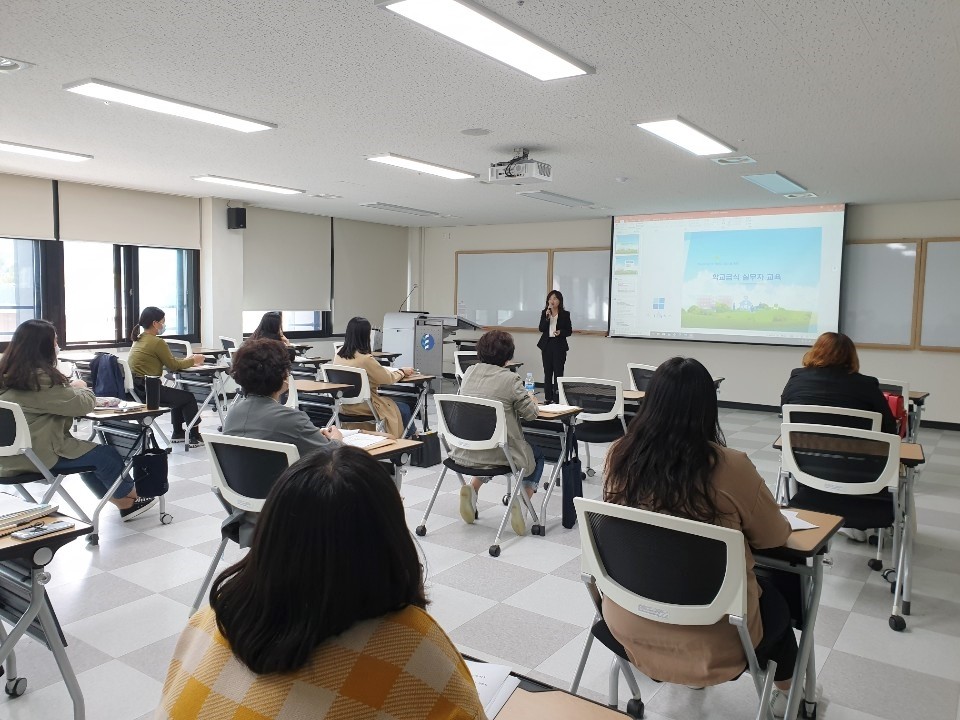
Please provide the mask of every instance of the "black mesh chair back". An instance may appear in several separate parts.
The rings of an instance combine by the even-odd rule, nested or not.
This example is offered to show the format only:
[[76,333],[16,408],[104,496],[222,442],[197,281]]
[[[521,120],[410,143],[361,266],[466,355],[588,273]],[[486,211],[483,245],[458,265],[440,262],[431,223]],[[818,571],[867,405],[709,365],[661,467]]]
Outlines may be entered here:
[[587,512],[587,519],[603,566],[613,580],[636,595],[660,602],[678,605],[709,605],[717,596],[726,575],[726,548],[723,542],[670,529],[641,524],[628,520]]
[[442,414],[444,423],[451,434],[458,438],[471,441],[484,441],[490,439],[495,432],[497,421],[495,409],[492,407],[446,400],[436,400],[438,413]]
[[6,408],[0,408],[0,449],[5,448],[14,444],[17,430],[16,421],[13,411]]
[[228,351],[232,348],[238,347],[234,339],[221,336],[220,338],[223,349]]
[[[850,443],[842,436],[823,433],[813,434],[794,431],[791,435],[793,457],[799,469],[804,473],[835,483],[873,483],[880,477],[887,465],[889,443],[870,440],[858,440]],[[828,442],[827,448],[823,447],[823,440]]]
[[639,391],[646,391],[655,371],[643,367],[633,366],[630,369],[631,375],[635,389]]
[[288,457],[285,453],[257,448],[216,443],[211,445],[211,450],[216,457],[226,483],[234,492],[249,498],[264,500],[277,479],[288,468]]
[[616,406],[617,396],[616,390],[613,386],[582,381],[563,382],[566,404],[581,407],[585,413],[596,414],[604,414],[613,411]]
[[347,385],[351,385],[351,388],[342,390],[342,398],[355,398],[360,395],[362,388],[362,380],[358,373],[340,369],[329,365],[324,367],[324,371],[328,382]]
[[172,355],[177,358],[186,358],[188,355],[188,348],[183,343],[175,341],[166,341]]

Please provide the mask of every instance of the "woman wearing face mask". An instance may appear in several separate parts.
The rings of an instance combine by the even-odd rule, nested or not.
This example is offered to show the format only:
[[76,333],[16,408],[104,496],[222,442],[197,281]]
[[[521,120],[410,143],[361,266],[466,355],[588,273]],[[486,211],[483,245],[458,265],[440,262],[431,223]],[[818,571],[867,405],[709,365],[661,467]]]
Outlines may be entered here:
[[[138,323],[132,330],[131,337],[133,344],[128,357],[129,366],[134,376],[134,385],[140,397],[145,397],[144,376],[160,376],[165,369],[172,372],[203,364],[204,358],[199,353],[183,359],[174,357],[167,343],[158,337],[165,331],[165,313],[157,307],[149,306],[142,310]],[[189,425],[199,410],[193,394],[186,391],[160,385],[159,405],[171,408],[171,419],[173,427],[172,441],[176,443],[185,442],[184,421]],[[194,426],[188,441],[191,448],[198,447],[203,443],[198,427]]]
[[541,336],[537,346],[541,350],[544,374],[545,403],[559,402],[556,378],[563,375],[567,352],[569,348],[567,339],[572,333],[572,326],[569,312],[564,309],[562,293],[553,289],[547,296],[545,309],[540,319],[539,328]]

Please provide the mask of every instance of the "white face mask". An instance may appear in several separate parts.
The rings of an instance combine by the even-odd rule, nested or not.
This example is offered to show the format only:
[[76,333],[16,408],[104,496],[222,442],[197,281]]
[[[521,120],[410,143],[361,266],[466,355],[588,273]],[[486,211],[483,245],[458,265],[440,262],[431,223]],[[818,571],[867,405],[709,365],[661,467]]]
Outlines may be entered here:
[[165,333],[166,327],[165,323],[160,326],[160,327],[157,332],[158,335],[161,335]]

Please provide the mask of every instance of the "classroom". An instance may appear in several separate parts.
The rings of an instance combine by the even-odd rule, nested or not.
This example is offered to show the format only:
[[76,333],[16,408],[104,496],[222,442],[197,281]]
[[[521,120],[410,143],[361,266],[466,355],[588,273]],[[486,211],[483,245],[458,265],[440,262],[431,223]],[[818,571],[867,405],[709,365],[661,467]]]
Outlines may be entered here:
[[[133,372],[116,394],[145,404],[147,387],[131,353],[131,332],[150,305],[175,361],[204,356],[167,379],[200,407],[133,420],[85,411],[67,432],[123,449],[124,426],[166,448],[169,491],[129,523],[75,473],[51,499],[43,482],[24,486],[84,527],[27,575],[11,571],[17,541],[0,536],[0,662],[15,644],[16,664],[6,662],[0,720],[57,717],[120,720],[204,716],[157,711],[179,639],[214,575],[246,557],[255,520],[244,515],[240,543],[220,531],[233,510],[216,487],[225,417],[248,401],[227,365],[270,313],[278,313],[293,365],[276,402],[301,410],[325,433],[367,407],[395,444],[368,450],[397,486],[411,543],[423,567],[427,612],[471,667],[506,668],[520,684],[497,717],[627,717],[639,697],[652,720],[757,718],[759,692],[749,671],[730,682],[683,682],[642,672],[591,632],[599,617],[582,576],[601,553],[584,551],[584,516],[603,507],[608,452],[643,408],[647,377],[627,365],[662,367],[678,356],[698,360],[712,378],[725,445],[743,453],[772,495],[782,500],[795,440],[780,413],[785,386],[821,332],[840,331],[854,340],[860,372],[903,403],[902,435],[886,456],[895,521],[864,543],[838,521],[791,571],[805,602],[791,710],[830,720],[960,720],[960,310],[960,133],[960,11],[947,0],[683,3],[676,0],[389,0],[250,2],[7,0],[0,18],[0,353],[25,321],[52,322],[67,381],[90,378],[90,362],[104,352]],[[467,520],[457,475],[415,442],[443,428],[437,404],[480,373],[459,363],[486,330],[508,330],[515,347],[507,367],[540,402],[520,439],[544,442],[543,484],[530,499],[499,475],[471,498],[477,521]],[[347,408],[344,370],[325,370],[357,327],[354,318],[369,319],[376,372],[401,373],[383,384],[402,434],[372,404]],[[590,428],[588,399],[544,381],[554,330],[568,343],[555,375],[604,383],[620,394],[611,436]],[[18,453],[6,402],[0,411],[0,505],[19,490],[3,463]],[[577,524],[560,523],[568,497],[562,461],[576,458],[584,469]],[[12,630],[32,599],[46,593],[49,603],[24,634]],[[573,326],[566,332],[543,300],[558,289]],[[66,643],[67,673],[47,646],[55,628]],[[706,146],[690,151],[672,131],[687,133]],[[527,46],[529,67],[508,51],[512,43]],[[787,562],[756,550],[758,567]],[[820,279],[809,288],[793,278],[804,272]],[[527,519],[519,537],[513,513]]]

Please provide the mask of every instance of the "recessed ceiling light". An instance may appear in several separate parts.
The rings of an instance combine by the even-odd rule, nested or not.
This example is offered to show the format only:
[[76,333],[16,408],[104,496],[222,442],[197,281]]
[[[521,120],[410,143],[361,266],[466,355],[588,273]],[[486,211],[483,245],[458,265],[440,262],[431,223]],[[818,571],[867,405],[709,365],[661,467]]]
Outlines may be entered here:
[[734,152],[733,148],[723,143],[681,119],[675,119],[642,123],[636,124],[641,128],[694,154],[700,156],[724,154]]
[[334,194],[324,193],[319,194],[315,194],[311,197],[322,199],[342,199],[343,196]]
[[0,151],[66,161],[75,162],[80,162],[93,159],[93,155],[87,155],[21,144],[0,141]]
[[595,73],[595,70],[471,0],[377,0],[377,6],[394,12],[542,81]]
[[721,165],[750,164],[756,163],[756,160],[748,156],[743,155],[741,156],[731,156],[711,158],[712,162]]
[[483,136],[491,134],[492,130],[481,128],[468,128],[460,131],[463,134],[469,136]]
[[776,172],[772,173],[743,175],[742,178],[759,186],[773,193],[781,195],[799,193],[807,193],[806,189],[788,178]]
[[205,175],[193,177],[195,180],[204,182],[232,186],[281,194],[304,194],[305,190],[287,188],[285,187],[253,182],[244,180],[228,178],[217,176]]
[[22,70],[28,69],[34,66],[33,64],[28,62],[0,56],[0,73],[13,73]]
[[576,208],[589,207],[594,205],[593,201],[587,200],[583,200],[545,191],[523,191],[516,194],[532,199],[540,200],[570,207]]
[[277,128],[274,124],[254,120],[240,116],[215,110],[95,79],[64,84],[64,90],[110,102],[114,102],[161,113],[198,121],[244,132],[253,132]]
[[381,155],[366,158],[371,161],[439,176],[448,179],[473,179],[478,177],[474,174],[397,155],[388,153]]
[[810,192],[804,192],[800,193],[786,193],[782,196],[789,199],[816,198],[819,196],[817,194]]
[[374,209],[378,209],[419,216],[440,216],[440,213],[414,208],[379,202],[373,203],[361,203],[361,206]]

